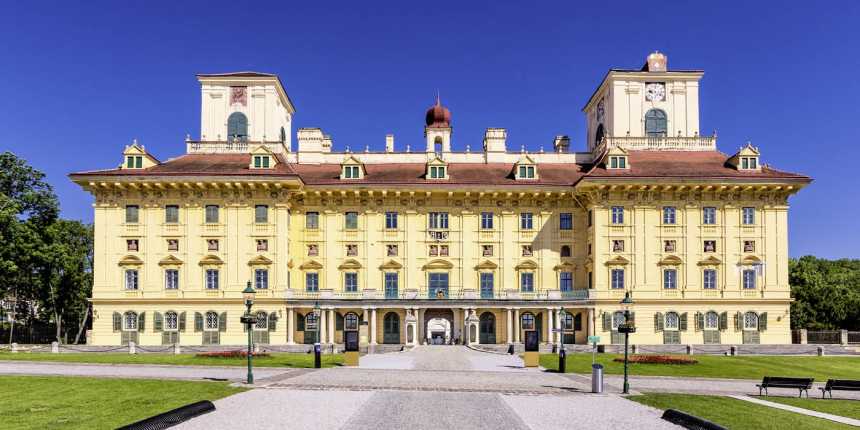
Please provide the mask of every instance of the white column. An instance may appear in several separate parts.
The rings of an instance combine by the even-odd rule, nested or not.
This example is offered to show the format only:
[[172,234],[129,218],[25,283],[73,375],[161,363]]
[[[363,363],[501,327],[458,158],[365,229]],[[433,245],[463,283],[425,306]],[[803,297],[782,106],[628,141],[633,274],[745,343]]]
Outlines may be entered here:
[[328,343],[332,344],[335,343],[335,336],[336,328],[335,324],[336,320],[335,315],[335,311],[332,307],[330,310],[329,308],[328,327]]
[[552,309],[547,308],[545,312],[546,317],[544,322],[545,326],[545,335],[544,339],[547,344],[551,344],[553,341],[552,337],[553,335],[552,331],[553,325]]
[[506,329],[506,344],[509,344],[513,342],[513,337],[512,326],[513,328],[512,319],[512,309],[508,308],[506,314],[506,320],[507,324]]
[[377,344],[377,311],[375,308],[371,310],[370,330],[371,340],[370,344]]
[[319,320],[317,324],[319,332],[319,341],[321,344],[326,342],[327,329],[326,324],[326,313],[324,309],[320,310]]
[[[462,327],[460,311],[459,309],[453,309],[453,318],[451,330],[452,330],[451,337],[455,340],[457,337],[457,333],[460,332],[462,333]],[[461,335],[460,340],[461,344],[465,344],[465,337]]]
[[[416,340],[418,345],[422,344],[426,338],[425,329],[426,331],[424,316],[425,309],[416,308],[418,324],[418,331],[416,336]],[[456,335],[456,333],[452,333],[452,337]]]
[[520,338],[521,326],[519,309],[515,307],[514,312],[514,320],[515,318],[514,324],[515,328],[514,333],[514,342],[516,343],[520,343]]
[[595,330],[594,321],[594,309],[590,308],[588,311],[586,320],[587,324],[587,336],[594,336]]
[[288,336],[287,345],[295,345],[294,338],[294,311],[292,307],[287,309],[288,316],[286,324]]

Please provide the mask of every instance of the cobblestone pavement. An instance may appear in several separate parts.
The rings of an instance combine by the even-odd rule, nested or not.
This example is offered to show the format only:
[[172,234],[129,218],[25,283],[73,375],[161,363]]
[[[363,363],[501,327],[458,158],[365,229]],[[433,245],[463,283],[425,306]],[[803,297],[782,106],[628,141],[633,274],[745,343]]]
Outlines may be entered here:
[[[140,379],[153,379],[227,381],[245,381],[247,377],[247,367],[217,366],[181,366],[159,365],[120,365],[112,364],[78,363],[29,362],[19,361],[0,361],[0,374],[8,375],[106,377]],[[272,377],[295,371],[294,369],[268,368],[254,368],[254,377],[260,379]]]

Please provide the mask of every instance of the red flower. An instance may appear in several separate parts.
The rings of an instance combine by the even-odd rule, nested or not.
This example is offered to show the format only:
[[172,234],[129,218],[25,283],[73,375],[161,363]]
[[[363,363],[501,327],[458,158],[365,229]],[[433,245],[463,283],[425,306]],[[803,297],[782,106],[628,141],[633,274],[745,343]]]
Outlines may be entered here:
[[[693,358],[679,357],[655,355],[632,355],[628,357],[628,363],[655,364],[674,364],[681,365],[698,364],[698,360]],[[613,361],[618,362],[624,362],[624,356],[616,356]]]

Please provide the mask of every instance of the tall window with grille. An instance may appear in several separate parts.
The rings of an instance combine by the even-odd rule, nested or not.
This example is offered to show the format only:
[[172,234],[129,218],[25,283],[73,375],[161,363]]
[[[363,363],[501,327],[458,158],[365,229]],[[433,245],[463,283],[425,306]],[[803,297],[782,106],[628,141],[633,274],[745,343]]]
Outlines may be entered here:
[[521,229],[525,230],[529,230],[533,229],[533,214],[531,213],[522,213],[521,216]]
[[677,289],[677,269],[665,269],[663,273],[664,273],[664,289]]
[[480,273],[480,290],[481,298],[493,298],[494,282],[494,273]]
[[165,208],[165,223],[179,223],[179,205],[166,205]]
[[386,212],[385,217],[385,229],[398,229],[398,212]]
[[166,312],[164,318],[164,330],[178,330],[178,316],[176,312]]
[[703,224],[716,224],[716,207],[703,207]]
[[572,214],[570,213],[561,213],[560,216],[560,222],[559,229],[562,230],[572,230]]
[[255,223],[268,223],[268,205],[255,205]]
[[486,212],[482,212],[484,213],[481,213],[481,229],[492,229],[493,227],[493,213]]
[[205,223],[219,223],[219,205],[206,205],[205,210]]
[[125,271],[125,290],[136,290],[139,288],[138,269],[129,269]]
[[254,289],[268,289],[268,269],[255,269],[254,272],[255,285]]
[[219,269],[206,269],[205,272],[205,289],[219,289]]
[[429,229],[448,229],[448,213],[442,212],[429,212]]
[[398,298],[398,291],[399,287],[398,282],[398,273],[385,273],[384,282],[385,294],[386,298]]
[[570,272],[561,272],[560,275],[560,291],[565,292],[569,292],[573,290],[572,275],[574,274]]
[[755,224],[755,208],[751,207],[744,207],[742,210],[742,223],[746,225],[750,225]]
[[218,313],[210,311],[205,314],[205,329],[209,330],[213,330],[218,329]]
[[624,224],[624,208],[620,206],[613,206],[611,209],[611,224]]
[[714,269],[707,269],[703,271],[704,275],[704,280],[703,285],[704,289],[717,289],[716,281],[717,283],[717,271]]
[[139,223],[139,205],[127,205],[125,209],[126,223]]
[[126,312],[124,315],[124,330],[137,330],[137,325],[138,317],[136,312]]
[[305,229],[319,229],[319,212],[307,212],[305,216],[306,224]]
[[358,228],[358,212],[345,212],[345,224],[343,228],[353,230]]
[[437,298],[444,298],[448,297],[449,285],[448,283],[449,277],[448,273],[429,273],[429,289],[428,293]]
[[534,292],[534,273],[521,273],[521,292]]
[[676,208],[673,206],[667,206],[663,208],[663,224],[676,224]]
[[319,292],[319,273],[306,273],[306,292]]
[[611,269],[611,289],[625,289],[624,278],[624,269]]
[[178,269],[166,269],[165,272],[165,289],[178,289]]
[[742,280],[744,289],[756,289],[756,269],[746,269],[742,271]]
[[358,274],[353,272],[345,273],[344,284],[344,292],[357,292],[358,290],[357,281],[358,283]]

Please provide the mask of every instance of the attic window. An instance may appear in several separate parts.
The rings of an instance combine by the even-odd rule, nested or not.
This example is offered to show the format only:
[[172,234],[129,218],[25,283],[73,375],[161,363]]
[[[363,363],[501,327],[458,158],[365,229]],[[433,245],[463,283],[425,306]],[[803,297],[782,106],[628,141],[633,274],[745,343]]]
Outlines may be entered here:
[[270,157],[266,156],[254,156],[254,163],[253,161],[254,168],[269,168],[270,166]]
[[535,167],[533,166],[520,166],[519,169],[519,178],[524,179],[534,179],[535,177]]
[[429,178],[434,179],[443,179],[446,177],[445,174],[446,167],[444,166],[432,166],[429,168],[430,172]]
[[627,156],[612,156],[608,158],[610,158],[609,167],[611,169],[627,169]]
[[348,179],[358,179],[360,178],[359,171],[359,167],[357,166],[344,166],[344,173],[343,178]]
[[756,170],[758,162],[757,161],[757,157],[741,157],[740,170]]
[[131,168],[140,169],[142,168],[142,156],[128,156],[127,159],[127,168]]

